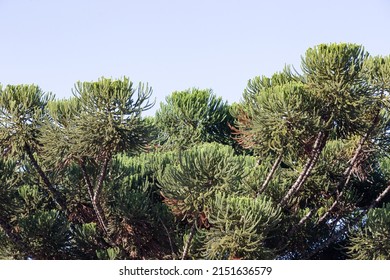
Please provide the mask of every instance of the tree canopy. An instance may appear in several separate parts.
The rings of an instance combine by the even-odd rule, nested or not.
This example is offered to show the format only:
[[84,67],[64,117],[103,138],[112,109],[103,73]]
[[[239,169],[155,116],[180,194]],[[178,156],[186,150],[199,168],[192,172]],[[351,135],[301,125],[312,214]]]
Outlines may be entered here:
[[303,54],[300,70],[289,66],[269,77],[257,76],[249,80],[240,102],[230,105],[210,89],[191,89],[173,92],[162,102],[154,117],[144,117],[142,113],[154,106],[151,86],[143,83],[134,84],[128,77],[116,79],[103,78],[89,82],[76,82],[70,98],[59,100],[36,85],[7,85],[0,88],[0,259],[390,259],[389,233],[390,229],[390,120],[389,116],[390,56],[371,56],[361,45],[341,43],[315,45]]

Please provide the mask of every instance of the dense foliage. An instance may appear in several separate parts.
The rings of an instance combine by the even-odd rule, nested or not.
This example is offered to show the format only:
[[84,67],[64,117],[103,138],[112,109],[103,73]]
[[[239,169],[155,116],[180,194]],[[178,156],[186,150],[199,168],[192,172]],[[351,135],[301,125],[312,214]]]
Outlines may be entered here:
[[390,161],[389,157],[390,141],[389,95],[390,89],[390,57],[370,56],[362,46],[353,44],[324,44],[308,49],[302,58],[301,73],[288,67],[270,77],[258,76],[249,81],[238,104],[229,105],[210,90],[192,89],[171,93],[161,105],[154,117],[143,117],[142,113],[153,107],[151,87],[141,83],[136,86],[128,78],[114,79],[102,78],[94,82],[76,82],[71,99],[58,100],[35,85],[8,85],[0,88],[0,259],[390,259]]

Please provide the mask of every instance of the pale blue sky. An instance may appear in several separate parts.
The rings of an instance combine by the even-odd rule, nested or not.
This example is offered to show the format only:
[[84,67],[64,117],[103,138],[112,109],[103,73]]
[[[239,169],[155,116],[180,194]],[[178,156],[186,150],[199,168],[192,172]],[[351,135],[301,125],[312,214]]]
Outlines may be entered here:
[[299,68],[300,60],[306,49],[320,43],[349,42],[361,44],[373,55],[390,55],[390,0],[336,0],[312,1],[304,0],[290,1],[272,0],[266,1],[244,0],[207,0],[188,1],[182,0],[144,1],[98,0],[94,1],[78,0],[57,1],[53,0],[0,0],[0,84],[36,83],[45,91],[52,91],[58,98],[71,97],[71,89],[76,81],[93,81],[102,76],[116,78],[128,75],[135,83],[148,82],[153,88],[153,96],[158,102],[150,113],[154,112],[167,95],[176,90],[184,90],[192,87],[213,89],[214,93],[230,103],[239,101],[248,80],[258,75],[269,75],[283,68],[286,63]]

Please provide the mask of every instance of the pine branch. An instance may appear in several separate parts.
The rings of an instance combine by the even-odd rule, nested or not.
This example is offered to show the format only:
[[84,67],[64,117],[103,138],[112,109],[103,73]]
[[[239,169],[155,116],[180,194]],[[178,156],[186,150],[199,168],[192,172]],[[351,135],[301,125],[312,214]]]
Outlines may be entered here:
[[290,237],[297,232],[300,227],[305,224],[307,220],[311,218],[316,211],[317,209],[315,208],[313,209],[312,209],[303,217],[301,219],[298,223],[299,224],[294,225],[291,230],[287,233],[287,237]]
[[374,208],[386,195],[390,193],[390,184],[389,184],[384,191],[380,193],[376,199],[374,199],[368,207],[359,213],[355,218],[344,224],[344,227],[337,232],[338,233],[333,233],[328,239],[317,247],[317,248],[310,252],[305,255],[302,259],[309,259],[317,254],[323,250],[336,241],[348,232],[348,228],[350,228],[357,224],[368,212],[370,210]]
[[158,216],[159,221],[160,221],[163,226],[163,227],[166,232],[168,238],[171,251],[173,261],[174,259],[175,261],[175,253],[173,248],[173,244],[167,227],[166,226],[160,216]]
[[365,135],[360,139],[359,144],[355,151],[354,155],[349,162],[348,166],[344,172],[342,177],[337,186],[337,190],[341,190],[342,191],[338,194],[336,199],[329,209],[320,217],[317,223],[317,225],[322,223],[333,211],[337,206],[340,201],[340,200],[344,194],[344,192],[343,188],[349,184],[350,178],[352,174],[353,167],[354,167],[362,151],[364,145],[376,126],[378,125],[379,121],[379,115],[380,111],[378,110],[373,120],[371,125]]
[[368,208],[368,210],[367,211],[375,207],[386,195],[390,193],[390,183],[382,193],[378,195],[378,197],[374,200],[372,202]]
[[262,193],[264,192],[267,187],[273,176],[280,164],[283,157],[283,150],[278,156],[272,167],[267,176],[260,189],[258,190],[257,195],[258,196]]
[[196,220],[194,220],[193,224],[192,224],[190,232],[189,237],[184,247],[183,253],[182,256],[182,260],[184,260],[187,256],[189,251],[190,245],[195,234],[196,230]]
[[111,159],[111,155],[109,153],[104,156],[104,160],[102,165],[101,168],[97,184],[95,188],[93,197],[93,201],[98,201],[100,195],[102,190],[103,184],[107,174],[108,165]]
[[286,205],[291,197],[299,191],[299,190],[303,185],[309,176],[312,170],[317,162],[322,151],[325,145],[326,139],[327,141],[328,134],[321,131],[317,134],[317,135],[312,151],[311,155],[306,164],[303,170],[293,185],[292,185],[287,193],[283,198],[280,203],[281,208],[282,207],[286,206]]
[[90,178],[86,169],[85,163],[84,160],[79,160],[79,163],[78,161],[80,168],[81,168],[84,180],[87,187],[88,194],[90,198],[91,201],[93,201],[93,186],[91,182]]
[[[105,158],[99,178],[97,186],[94,191],[94,189],[89,176],[87,172],[85,164],[83,160],[79,160],[79,164],[82,171],[83,177],[86,184],[88,193],[90,197],[93,208],[97,219],[101,227],[106,235],[107,235],[108,231],[108,228],[105,219],[102,207],[101,207],[98,199],[107,170],[108,162]],[[105,169],[104,171],[104,167],[105,165]],[[99,194],[98,192],[99,189]]]

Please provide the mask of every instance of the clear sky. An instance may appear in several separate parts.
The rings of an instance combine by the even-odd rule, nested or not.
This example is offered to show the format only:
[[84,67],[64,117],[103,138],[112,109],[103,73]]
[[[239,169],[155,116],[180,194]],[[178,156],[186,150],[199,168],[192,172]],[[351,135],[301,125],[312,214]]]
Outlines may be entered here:
[[134,82],[148,82],[153,88],[153,96],[158,103],[150,113],[155,111],[167,95],[174,91],[187,89],[192,87],[213,89],[214,93],[230,103],[239,101],[248,80],[258,75],[269,75],[282,69],[287,63],[299,68],[300,60],[306,49],[321,43],[348,42],[361,44],[373,55],[390,55],[390,0],[326,0],[320,1],[298,0],[294,1],[266,0],[198,0],[194,1],[176,0],[141,0],[137,1],[103,0],[88,1],[84,0],[0,0],[0,82],[3,86],[9,84],[36,83],[45,91],[51,91],[59,98],[71,97],[71,89],[76,81],[94,81],[102,76],[116,78],[127,76]]

